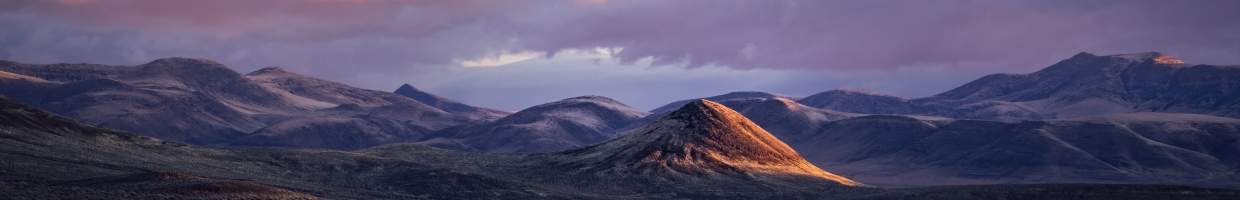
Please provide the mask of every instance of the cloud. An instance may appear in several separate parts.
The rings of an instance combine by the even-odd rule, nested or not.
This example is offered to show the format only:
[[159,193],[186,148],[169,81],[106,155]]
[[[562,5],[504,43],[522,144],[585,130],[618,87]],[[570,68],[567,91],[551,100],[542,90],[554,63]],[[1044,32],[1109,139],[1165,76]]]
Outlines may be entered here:
[[932,64],[976,65],[981,66],[1039,64],[1084,50],[1115,52],[1158,50],[1180,52],[1209,61],[1237,61],[1233,58],[1212,58],[1238,50],[1237,1],[1026,1],[815,1],[787,0],[765,1],[528,1],[444,1],[288,0],[254,1],[229,0],[213,1],[74,0],[70,1],[21,1],[5,3],[12,11],[34,15],[38,24],[57,18],[79,26],[96,27],[69,33],[77,35],[106,34],[120,30],[135,30],[143,35],[171,35],[188,37],[203,44],[236,41],[236,48],[249,49],[284,46],[294,48],[315,45],[306,43],[337,44],[347,47],[372,41],[401,42],[409,48],[396,57],[415,56],[419,63],[441,64],[509,52],[536,51],[545,52],[602,47],[625,47],[618,55],[627,62],[650,57],[657,63],[686,63],[690,66],[718,65],[739,68],[887,69]]
[[494,67],[501,66],[518,62],[536,58],[547,54],[544,52],[522,51],[523,52],[506,52],[496,55],[477,58],[461,61],[460,64],[465,67]]
[[[834,1],[614,1],[607,6],[591,7],[583,14],[563,22],[536,28],[526,36],[526,47],[545,50],[599,46],[621,46],[627,49],[618,55],[626,60],[654,58],[657,63],[688,62],[689,66],[716,65],[745,68],[888,69],[930,65],[1013,66],[1033,67],[1083,51],[1114,53],[1157,50],[1180,54],[1199,54],[1203,52],[1240,52],[1234,32],[1240,31],[1239,15],[1240,1],[1200,1],[1178,2],[1146,1]],[[1201,56],[1203,61],[1237,61],[1237,59]]]
[[[688,70],[663,73],[684,74],[721,69],[775,71],[813,75],[840,80],[847,78],[829,74],[870,74],[874,81],[853,80],[843,84],[883,88],[892,85],[930,85],[879,76],[884,73],[899,74],[931,70],[973,75],[997,72],[1029,72],[1082,51],[1104,54],[1151,51],[1167,52],[1192,63],[1235,64],[1240,62],[1240,11],[1240,1],[1218,0],[1182,1],[1127,0],[1123,1],[976,1],[970,0],[924,1],[883,0],[869,1],[798,0],[745,1],[741,0],[512,1],[456,0],[391,1],[379,0],[107,0],[19,0],[0,3],[0,59],[39,63],[78,62],[133,65],[162,57],[181,56],[213,59],[244,71],[277,64],[307,74],[383,90],[402,82],[426,82],[409,79],[451,73],[467,61],[473,65],[511,65],[527,58],[513,53],[532,52],[554,56],[562,52],[610,49],[609,56],[638,70],[654,70],[646,65],[661,65]],[[943,72],[937,82],[961,82],[971,78]],[[695,80],[684,76],[651,76],[680,80]],[[483,88],[490,80],[474,79]],[[703,86],[725,91],[725,86]],[[887,91],[914,91],[915,87]],[[559,76],[549,70],[543,76]],[[895,92],[920,95],[926,92]]]
[[117,64],[136,64],[163,57],[177,56],[210,58],[244,70],[273,65],[284,65],[317,75],[350,76],[362,69],[376,71],[401,72],[429,72],[456,64],[457,60],[473,58],[504,50],[511,39],[491,31],[482,18],[509,4],[504,2],[454,1],[320,1],[283,0],[263,1],[183,1],[177,0],[161,1],[117,0],[113,1],[78,1],[67,3],[56,1],[22,1],[1,3],[6,10],[0,14],[0,25],[17,28],[0,30],[0,44],[7,44],[0,52],[2,58],[28,62],[87,62]]

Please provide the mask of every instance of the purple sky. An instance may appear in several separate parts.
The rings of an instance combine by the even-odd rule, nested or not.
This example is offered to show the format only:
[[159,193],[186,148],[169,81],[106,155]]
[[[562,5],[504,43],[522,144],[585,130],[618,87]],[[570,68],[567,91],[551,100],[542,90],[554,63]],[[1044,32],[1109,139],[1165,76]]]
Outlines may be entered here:
[[1172,54],[1191,63],[1240,64],[1240,0],[1168,1],[884,1],[767,0],[739,1],[714,0],[686,1],[640,0],[500,1],[235,0],[106,0],[0,1],[0,59],[34,63],[79,62],[134,65],[169,56],[208,58],[224,63],[244,73],[265,66],[282,66],[302,73],[371,89],[392,90],[403,82],[472,104],[512,110],[567,97],[592,94],[612,97],[646,110],[673,100],[719,94],[730,91],[755,90],[797,96],[841,88],[910,97],[929,96],[988,73],[1026,73],[1083,51],[1105,54],[1156,51]]

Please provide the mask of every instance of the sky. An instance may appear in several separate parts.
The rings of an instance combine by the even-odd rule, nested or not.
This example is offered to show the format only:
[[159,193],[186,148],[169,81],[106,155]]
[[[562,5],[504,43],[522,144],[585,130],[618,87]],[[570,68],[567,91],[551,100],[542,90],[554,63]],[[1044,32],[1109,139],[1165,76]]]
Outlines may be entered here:
[[1200,64],[1240,64],[1240,0],[1161,1],[1138,0],[960,1],[875,0],[865,1],[801,0],[691,0],[675,1],[653,0],[437,0],[415,1],[342,0],[8,0],[0,4],[0,59],[29,63],[87,63],[137,65],[168,56],[212,59],[243,73],[269,66],[280,66],[299,73],[370,89],[389,91],[406,82],[430,92],[475,105],[512,111],[560,99],[585,95],[607,96],[645,110],[676,100],[716,95],[734,91],[761,91],[796,97],[839,88],[912,98],[930,96],[991,73],[1029,73],[1081,52],[1112,54],[1158,51]]

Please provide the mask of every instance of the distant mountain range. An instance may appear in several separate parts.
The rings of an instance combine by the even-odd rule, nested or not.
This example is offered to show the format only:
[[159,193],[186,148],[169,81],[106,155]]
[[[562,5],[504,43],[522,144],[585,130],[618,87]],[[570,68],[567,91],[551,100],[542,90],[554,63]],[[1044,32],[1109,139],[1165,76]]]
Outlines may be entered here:
[[[1125,76],[1155,76],[1138,69],[1155,68],[1164,70],[1168,77],[1196,74],[1193,70],[1216,70],[1215,76],[1228,76],[1240,68],[1208,65],[1187,65],[1166,55],[1151,53],[1099,56],[1083,53],[1031,75],[987,75],[1052,80],[1034,84],[993,83],[984,78],[943,94],[919,99],[905,99],[897,97],[838,90],[829,91],[798,99],[759,92],[736,92],[707,98],[734,108],[802,153],[809,161],[870,184],[888,186],[908,186],[1013,183],[1163,183],[1226,186],[1240,185],[1236,172],[1240,167],[1234,155],[1240,154],[1240,120],[1228,117],[1238,109],[1226,106],[1208,107],[1195,101],[1171,101],[1166,99],[1211,99],[1212,105],[1236,105],[1240,100],[1227,97],[1232,91],[1240,92],[1240,85],[1227,83],[1230,79],[1203,78],[1192,84],[1185,84],[1178,80],[1141,80],[1148,85],[1162,85],[1164,93],[1152,93],[1150,98],[1118,97],[1157,87],[1131,86],[1125,90],[1105,84],[1093,85],[1085,83],[1108,83],[1101,80],[1076,82],[1079,86],[1046,86],[1081,78],[1110,80]],[[1193,93],[1165,90],[1187,90],[1185,85],[1210,88],[1199,97],[1182,97]],[[1157,102],[1170,105],[1165,109],[1143,108],[1132,101],[1148,106]],[[756,102],[784,102],[782,106],[753,106],[762,104]],[[964,91],[978,93],[968,98],[953,98]],[[676,102],[654,110],[656,116],[665,109],[682,103]],[[1054,72],[1065,68],[1088,71],[1070,73]],[[1040,102],[1057,102],[1053,104],[1031,106]],[[1055,106],[1078,106],[1069,110]],[[1109,90],[1125,92],[1100,92]],[[1146,73],[1142,75],[1121,74]]]
[[266,68],[243,75],[215,62],[199,59],[167,58],[136,66],[111,66],[87,64],[62,64],[40,65],[0,62],[0,70],[12,75],[0,77],[5,84],[0,92],[19,101],[87,122],[164,139],[200,144],[356,149],[382,144],[425,139],[430,133],[447,128],[499,118],[508,113],[460,104],[439,97],[423,95],[410,87],[401,89],[404,95],[357,88],[343,84],[296,74],[277,67]]
[[[790,157],[830,170],[837,185],[906,186],[1033,183],[1139,183],[1231,187],[1240,186],[1240,119],[1240,66],[1194,65],[1154,52],[1104,56],[1082,53],[1030,74],[992,74],[949,91],[929,97],[912,99],[850,91],[833,90],[801,98],[758,92],[741,92],[673,102],[646,113],[606,97],[584,96],[543,104],[512,113],[467,105],[403,85],[394,92],[367,90],[301,75],[272,67],[241,75],[217,63],[201,59],[167,58],[136,66],[80,64],[38,65],[0,61],[0,94],[26,104],[90,124],[168,140],[207,145],[312,148],[355,150],[420,162],[442,162],[477,167],[476,160],[414,158],[397,155],[391,151],[417,151],[435,155],[457,154],[425,149],[447,149],[485,153],[468,155],[513,162],[496,166],[513,169],[513,176],[480,172],[493,179],[527,182],[537,178],[524,175],[549,171],[599,179],[607,174],[646,174],[660,178],[638,177],[629,180],[670,184],[700,180],[667,178],[685,175],[720,174],[732,176],[711,180],[738,183],[736,169],[754,169],[741,174],[761,174],[789,163],[742,164],[718,156],[740,146],[697,143],[701,138],[680,135],[664,140],[670,132],[742,135],[770,148],[742,148],[769,156]],[[695,106],[708,115],[691,117],[693,122],[668,122],[679,112]],[[730,119],[723,126],[716,117],[732,112],[742,115],[745,120]],[[592,188],[590,193],[615,194],[638,186],[615,190]],[[486,153],[537,154],[528,158],[494,155]],[[761,184],[774,185],[799,181],[771,179]],[[683,163],[710,164],[691,171]],[[606,167],[596,169],[583,163],[608,163]],[[562,177],[550,181],[576,182],[581,179]],[[717,125],[749,131],[719,131]],[[821,174],[802,165],[802,174]],[[554,192],[564,182],[543,187]],[[667,161],[664,152],[680,157]],[[733,145],[733,138],[715,138]],[[614,154],[634,154],[617,157],[597,157]],[[657,156],[648,151],[665,148]],[[761,134],[745,123],[755,124]],[[758,158],[736,158],[752,162]]]
[[457,148],[502,153],[547,153],[594,144],[613,138],[618,134],[616,130],[630,125],[650,113],[641,111],[609,98],[597,96],[582,96],[534,106],[489,123],[452,130],[442,131],[438,138],[423,142],[443,148]]
[[1103,56],[1081,53],[1036,72],[1028,74],[992,74],[943,93],[924,98],[912,99],[843,91],[829,91],[803,98],[800,103],[820,108],[849,112],[880,114],[910,114],[940,116],[957,118],[1017,121],[1035,119],[1055,119],[1138,112],[1161,112],[1203,114],[1230,117],[1240,117],[1240,66],[1230,66],[1191,64],[1167,55],[1155,52]]
[[25,199],[442,199],[955,199],[962,198],[995,199],[1032,198],[1067,199],[1240,199],[1240,191],[1233,190],[1151,185],[1010,185],[943,187],[920,189],[885,189],[857,187],[857,183],[814,167],[785,145],[742,116],[721,105],[695,101],[633,134],[597,146],[538,156],[519,156],[446,151],[413,144],[386,145],[360,151],[206,148],[149,138],[83,124],[0,98],[0,158],[6,161],[0,168],[0,189],[6,198]]

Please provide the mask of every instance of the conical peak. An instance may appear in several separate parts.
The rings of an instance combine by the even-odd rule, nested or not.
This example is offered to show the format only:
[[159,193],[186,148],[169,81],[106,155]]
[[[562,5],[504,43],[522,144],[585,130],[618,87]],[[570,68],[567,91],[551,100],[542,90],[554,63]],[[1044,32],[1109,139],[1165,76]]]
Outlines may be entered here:
[[657,134],[674,134],[677,142],[662,144],[679,146],[688,145],[710,148],[719,155],[730,157],[742,157],[746,160],[765,162],[778,162],[801,159],[799,155],[789,147],[749,120],[742,115],[723,105],[709,100],[700,99],[692,101],[655,124],[649,132]]
[[[687,103],[680,108],[664,117],[661,121],[672,120],[677,120],[682,121],[686,120],[701,121],[709,121],[717,123],[709,125],[731,125],[742,126],[742,128],[753,128],[762,129],[751,122],[741,114],[733,110],[722,104],[706,99],[696,99]],[[749,127],[751,125],[754,127]]]
[[706,117],[712,117],[717,116],[723,112],[722,110],[732,110],[725,106],[716,102],[705,99],[695,99],[697,100],[692,100],[680,108],[668,115],[669,117],[674,116],[681,115],[685,116]]
[[413,86],[409,84],[402,84],[398,89],[393,92],[397,94],[412,98],[416,100],[421,101],[425,103],[432,103],[440,101],[439,97],[429,93],[420,90]]
[[398,87],[397,91],[420,91],[415,87],[409,84],[402,84],[402,85]]
[[651,170],[680,174],[708,174],[739,175],[757,173],[816,177],[847,185],[860,185],[846,178],[826,172],[805,160],[790,147],[739,113],[721,104],[708,100],[700,99],[691,101],[672,113],[624,137],[589,148],[565,152],[576,157],[576,162],[596,165],[603,170],[616,170],[622,173],[645,173]]
[[686,122],[696,128],[711,129],[711,133],[734,133],[738,132],[747,133],[757,133],[766,134],[766,131],[738,112],[720,103],[705,99],[696,99],[687,103],[677,110],[670,113],[661,120],[669,121]]
[[1096,57],[1096,55],[1088,52],[1081,52],[1077,54],[1068,59],[1080,59]]
[[408,97],[416,101],[429,105],[437,107],[441,109],[447,109],[444,104],[455,104],[457,103],[445,99],[433,94],[422,91],[413,86],[409,84],[402,84],[398,89],[393,92],[398,95]]

